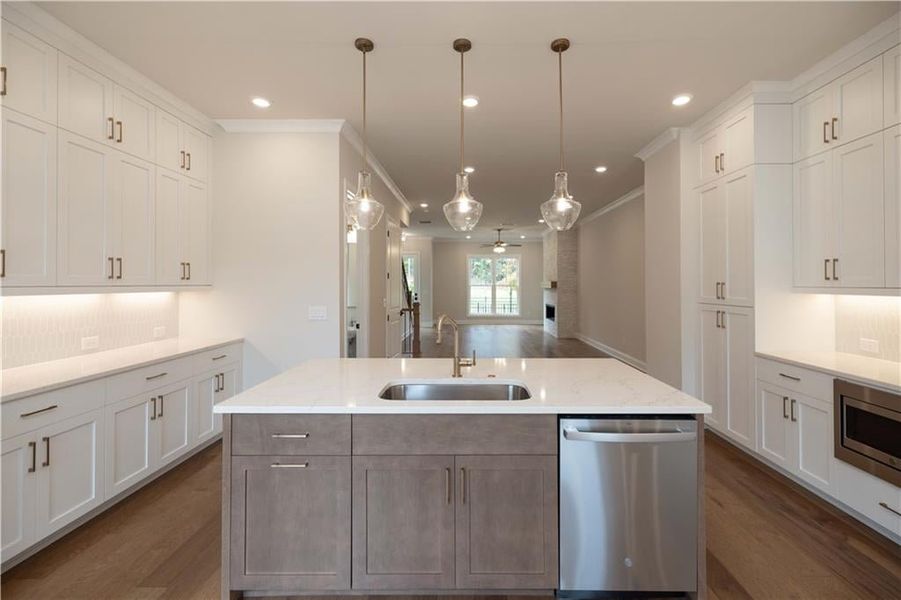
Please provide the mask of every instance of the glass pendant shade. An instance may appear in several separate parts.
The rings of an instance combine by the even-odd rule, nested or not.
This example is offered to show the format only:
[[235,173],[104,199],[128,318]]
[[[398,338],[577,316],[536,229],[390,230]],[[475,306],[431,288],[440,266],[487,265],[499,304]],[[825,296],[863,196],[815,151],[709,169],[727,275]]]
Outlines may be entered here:
[[371,190],[371,173],[361,171],[358,175],[358,184],[356,193],[353,198],[346,201],[345,205],[348,223],[358,229],[371,230],[378,224],[384,212],[384,206],[373,197]]
[[568,174],[564,171],[558,171],[555,175],[555,189],[551,198],[543,203],[540,208],[542,216],[549,227],[554,230],[561,231],[571,229],[578,218],[581,210],[581,203],[575,201],[568,191]]
[[497,245],[493,247],[493,252],[498,254],[502,254],[506,252],[506,247]]
[[472,197],[469,191],[468,173],[462,172],[456,175],[456,192],[453,198],[443,206],[443,211],[448,222],[455,231],[472,231],[478,223],[482,213],[483,205]]

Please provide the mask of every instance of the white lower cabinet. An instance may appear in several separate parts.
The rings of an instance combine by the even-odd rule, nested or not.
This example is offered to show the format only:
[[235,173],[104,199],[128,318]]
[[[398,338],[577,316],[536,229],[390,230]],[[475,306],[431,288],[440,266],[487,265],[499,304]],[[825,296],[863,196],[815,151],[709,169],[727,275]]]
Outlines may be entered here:
[[901,499],[901,488],[873,476],[849,464],[837,459],[832,459],[835,480],[834,493],[838,500],[859,513],[898,536],[901,536]]
[[241,363],[223,364],[218,370],[209,372],[199,377],[195,383],[195,397],[194,440],[199,443],[222,432],[222,415],[212,413],[214,405],[231,397],[241,388]]
[[2,513],[2,534],[0,534],[0,559],[5,560],[31,545],[36,538],[35,529],[36,464],[37,439],[35,434],[26,434],[2,441],[2,460],[0,464],[0,509]]
[[191,447],[190,422],[189,414],[191,403],[191,382],[187,381],[158,392],[156,408],[156,421],[159,432],[159,466],[165,465],[182,455]]

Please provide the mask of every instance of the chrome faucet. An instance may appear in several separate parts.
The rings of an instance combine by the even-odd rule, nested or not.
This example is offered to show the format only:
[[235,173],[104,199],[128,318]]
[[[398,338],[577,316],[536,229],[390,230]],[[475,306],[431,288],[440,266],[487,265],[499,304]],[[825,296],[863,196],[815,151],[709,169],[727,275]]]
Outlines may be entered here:
[[457,378],[462,377],[461,371],[461,367],[470,367],[476,365],[476,354],[474,349],[471,358],[460,358],[459,347],[459,327],[456,321],[446,314],[442,314],[439,318],[437,326],[438,333],[437,334],[436,344],[442,344],[442,331],[445,321],[449,323],[453,329],[454,333],[454,346],[453,369],[452,377]]

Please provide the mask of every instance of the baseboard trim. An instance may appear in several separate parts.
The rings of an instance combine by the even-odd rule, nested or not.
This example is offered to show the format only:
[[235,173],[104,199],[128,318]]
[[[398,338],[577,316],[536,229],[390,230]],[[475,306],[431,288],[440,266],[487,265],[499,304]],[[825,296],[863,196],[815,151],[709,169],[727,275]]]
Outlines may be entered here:
[[647,367],[646,362],[638,359],[628,354],[618,350],[599,341],[579,333],[575,333],[575,338],[601,351],[606,353],[619,360],[645,373],[647,372]]

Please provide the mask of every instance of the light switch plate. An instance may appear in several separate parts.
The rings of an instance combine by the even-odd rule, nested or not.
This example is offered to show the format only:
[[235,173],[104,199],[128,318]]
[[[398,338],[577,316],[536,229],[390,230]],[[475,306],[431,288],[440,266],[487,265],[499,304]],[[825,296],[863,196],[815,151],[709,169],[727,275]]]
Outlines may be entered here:
[[866,352],[875,354],[879,354],[879,340],[875,339],[867,338],[860,338],[859,342],[859,346],[860,350]]
[[93,350],[99,348],[99,336],[90,336],[81,338],[81,350]]
[[153,339],[161,339],[165,337],[166,333],[166,326],[158,326],[153,328]]
[[310,305],[308,308],[308,320],[313,321],[323,321],[327,320],[327,307],[322,305]]

